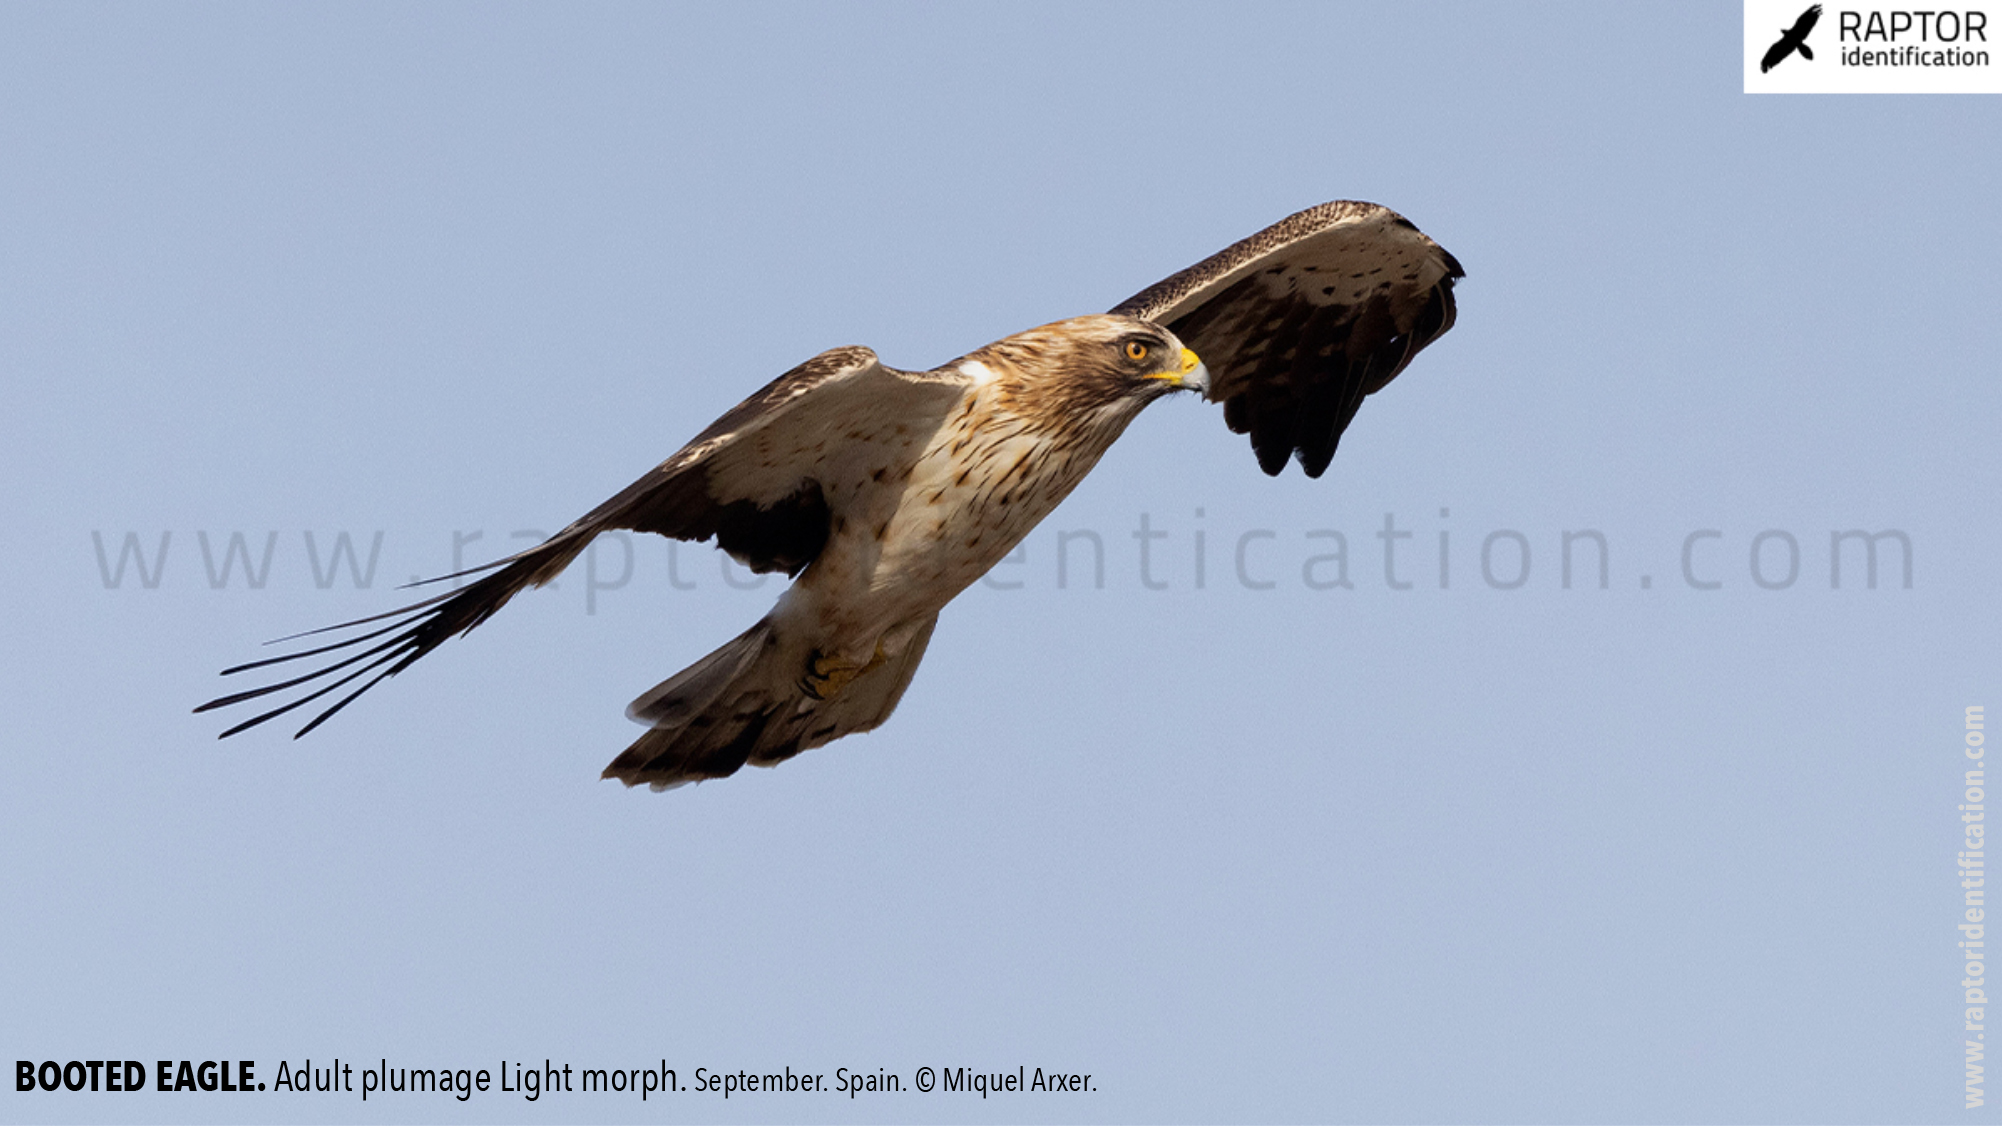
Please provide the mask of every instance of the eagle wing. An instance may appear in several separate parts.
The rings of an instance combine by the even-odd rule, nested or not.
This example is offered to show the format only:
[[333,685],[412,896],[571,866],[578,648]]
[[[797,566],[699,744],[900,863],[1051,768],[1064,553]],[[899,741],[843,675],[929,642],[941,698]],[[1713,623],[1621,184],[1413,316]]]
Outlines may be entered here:
[[797,573],[820,554],[834,517],[853,504],[858,491],[876,485],[909,464],[965,392],[969,382],[954,370],[914,373],[887,368],[868,347],[832,349],[780,377],[719,418],[679,452],[571,526],[574,531],[634,530],[697,542],[715,536],[719,546],[753,571]]
[[902,474],[966,392],[967,380],[953,371],[910,373],[888,368],[866,347],[833,349],[786,373],[730,411],[661,465],[541,544],[507,558],[430,582],[481,575],[469,585],[394,611],[313,631],[299,638],[375,625],[356,636],[223,670],[228,675],[325,655],[328,663],[297,677],[215,699],[195,709],[198,713],[296,689],[300,696],[226,730],[224,737],[263,723],[359,681],[363,681],[297,732],[303,736],[387,676],[400,672],[450,638],[480,625],[516,594],[554,579],[602,531],[633,530],[688,540],[716,539],[721,547],[753,570],[798,573],[822,551],[833,522],[872,488],[901,487]]
[[1385,386],[1420,350],[1451,328],[1455,315],[1453,281],[1465,275],[1456,259],[1400,215],[1373,203],[1338,201],[1301,211],[1148,288],[1111,311],[1154,321],[1170,329],[1202,358],[1212,375],[1208,398],[1224,403],[1226,422],[1236,433],[1249,433],[1261,469],[1276,476],[1295,453],[1308,477],[1321,476],[1363,397]]
[[1796,41],[1802,41],[1809,34],[1820,18],[1822,7],[1819,3],[1811,6],[1798,18],[1796,22],[1787,33],[1787,38]]

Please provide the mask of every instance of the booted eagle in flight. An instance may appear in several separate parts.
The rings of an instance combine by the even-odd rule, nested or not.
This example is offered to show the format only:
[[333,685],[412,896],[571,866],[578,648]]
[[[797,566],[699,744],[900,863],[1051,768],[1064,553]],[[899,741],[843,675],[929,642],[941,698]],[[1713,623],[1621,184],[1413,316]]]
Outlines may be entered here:
[[1274,476],[1294,457],[1310,478],[1323,473],[1364,397],[1380,389],[1454,323],[1453,282],[1464,274],[1454,258],[1400,215],[1374,204],[1338,200],[1300,212],[1141,292],[1106,313],[1066,320],[1010,336],[928,372],[890,369],[867,347],[834,348],[789,371],[720,418],[657,468],[538,546],[468,572],[478,580],[400,610],[313,632],[364,629],[357,636],[225,670],[225,676],[325,656],[314,671],[201,704],[201,712],[295,690],[299,697],[229,728],[226,738],[362,681],[299,730],[303,736],[377,683],[480,624],[522,590],[552,581],[601,531],[626,530],[717,544],[751,570],[797,576],[769,614],[746,632],[636,699],[627,714],[649,728],[602,775],[659,790],[776,762],[886,721],[912,679],[943,607],[1005,555],[1069,494],[1144,406],[1181,390],[1221,402],[1230,430],[1248,434],[1260,468]]

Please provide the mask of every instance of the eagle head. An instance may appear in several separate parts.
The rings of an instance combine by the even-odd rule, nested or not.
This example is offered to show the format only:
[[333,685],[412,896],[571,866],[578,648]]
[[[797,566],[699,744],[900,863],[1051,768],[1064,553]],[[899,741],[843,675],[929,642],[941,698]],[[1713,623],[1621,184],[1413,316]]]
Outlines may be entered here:
[[1020,415],[1072,419],[1110,414],[1127,420],[1143,406],[1176,390],[1207,392],[1209,373],[1198,357],[1169,330],[1153,322],[1122,315],[1092,315],[1057,322],[1011,336],[972,353],[957,364],[960,370],[994,383],[999,404]]

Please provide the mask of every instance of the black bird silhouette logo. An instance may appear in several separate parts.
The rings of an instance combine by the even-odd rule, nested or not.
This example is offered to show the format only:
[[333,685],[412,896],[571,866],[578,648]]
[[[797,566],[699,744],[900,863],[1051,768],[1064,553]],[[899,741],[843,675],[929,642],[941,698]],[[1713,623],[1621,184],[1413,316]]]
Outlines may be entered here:
[[1761,73],[1767,72],[1797,50],[1802,57],[1811,61],[1814,55],[1805,40],[1819,19],[1822,9],[1820,3],[1809,7],[1795,22],[1791,28],[1784,31],[1780,39],[1767,50],[1761,62]]

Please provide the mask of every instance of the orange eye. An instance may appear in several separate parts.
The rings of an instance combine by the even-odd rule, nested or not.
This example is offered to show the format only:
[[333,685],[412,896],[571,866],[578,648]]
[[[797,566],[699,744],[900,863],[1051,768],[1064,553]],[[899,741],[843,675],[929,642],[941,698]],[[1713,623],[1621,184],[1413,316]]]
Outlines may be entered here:
[[1146,359],[1150,352],[1148,344],[1135,340],[1126,343],[1124,350],[1125,356],[1129,361],[1140,362]]

